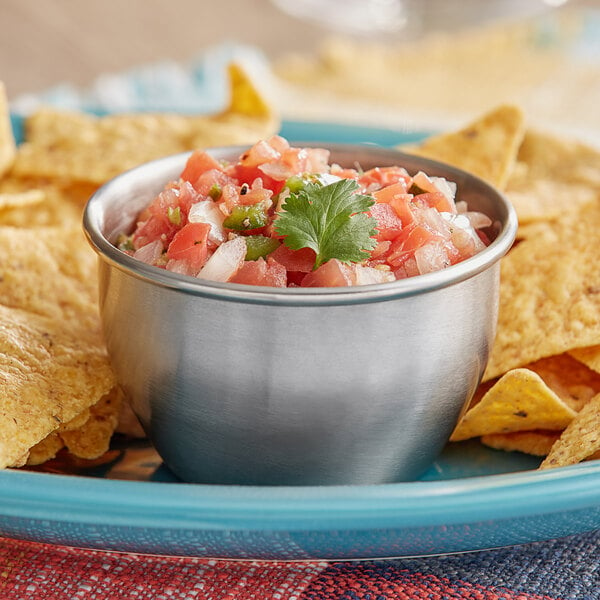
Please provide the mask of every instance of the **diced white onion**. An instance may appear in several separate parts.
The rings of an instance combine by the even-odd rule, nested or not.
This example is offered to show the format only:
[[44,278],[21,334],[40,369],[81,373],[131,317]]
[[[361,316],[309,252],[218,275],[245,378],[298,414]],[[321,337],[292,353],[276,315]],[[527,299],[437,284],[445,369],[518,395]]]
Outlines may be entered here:
[[189,222],[196,223],[205,223],[209,224],[211,228],[208,237],[209,240],[216,244],[220,244],[226,240],[226,235],[223,227],[223,223],[225,216],[214,201],[207,199],[194,204],[190,208],[188,216]]
[[432,207],[426,208],[417,208],[413,211],[419,224],[425,225],[430,229],[441,234],[444,238],[448,239],[450,236],[450,228],[446,219],[445,220],[445,215],[456,216],[451,213],[441,212]]
[[186,275],[193,275],[190,268],[189,262],[185,260],[170,259],[165,266],[166,270],[176,273]]
[[341,180],[342,178],[338,176],[328,173],[318,173],[315,178],[324,186],[329,185]]
[[483,249],[485,245],[473,227],[469,218],[465,213],[461,214],[439,213],[451,224],[452,234],[452,241],[459,250],[466,247],[470,239],[474,245],[475,252]]
[[148,264],[155,264],[158,259],[162,256],[163,250],[163,243],[159,240],[154,240],[134,252],[133,257],[139,260]]
[[330,156],[330,152],[328,149],[318,148],[312,148],[307,151],[308,172],[313,173],[324,173],[328,168],[328,164]]
[[413,183],[426,192],[441,192],[453,205],[457,188],[455,183],[447,181],[445,178],[439,177],[430,177],[420,170],[413,178]]
[[356,264],[354,270],[354,285],[365,285],[389,282],[396,280],[394,274],[390,271],[386,271],[358,264]]
[[205,264],[196,277],[202,279],[225,282],[235,275],[242,265],[245,258],[247,249],[245,239],[240,236],[226,242],[219,246]]
[[437,189],[447,197],[450,201],[454,202],[455,197],[457,189],[457,185],[455,182],[449,181],[442,177],[431,177],[431,180],[434,184]]
[[442,243],[436,242],[431,242],[419,248],[415,252],[414,257],[416,261],[419,273],[424,274],[444,269],[451,264],[446,251]]
[[492,220],[486,215],[480,212],[476,211],[466,211],[465,215],[469,220],[472,227],[478,229],[488,227],[492,224]]
[[258,169],[268,176],[278,181],[284,181],[293,175],[294,175],[293,169],[279,161],[271,163],[267,163],[259,165]]

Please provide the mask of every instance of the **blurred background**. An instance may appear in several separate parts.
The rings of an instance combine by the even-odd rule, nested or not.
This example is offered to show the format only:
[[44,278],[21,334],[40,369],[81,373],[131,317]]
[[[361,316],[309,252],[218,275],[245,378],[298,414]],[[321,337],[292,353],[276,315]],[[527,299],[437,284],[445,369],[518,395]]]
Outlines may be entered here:
[[[0,80],[4,81],[14,110],[26,112],[41,100],[69,106],[107,104],[109,109],[170,108],[181,110],[210,110],[223,99],[206,86],[212,72],[229,58],[242,56],[257,65],[274,90],[273,99],[285,117],[379,123],[401,128],[420,126],[435,128],[460,121],[496,102],[514,101],[523,105],[536,120],[593,139],[600,137],[600,4],[598,0],[195,0],[0,0]],[[145,104],[132,101],[132,77]]]

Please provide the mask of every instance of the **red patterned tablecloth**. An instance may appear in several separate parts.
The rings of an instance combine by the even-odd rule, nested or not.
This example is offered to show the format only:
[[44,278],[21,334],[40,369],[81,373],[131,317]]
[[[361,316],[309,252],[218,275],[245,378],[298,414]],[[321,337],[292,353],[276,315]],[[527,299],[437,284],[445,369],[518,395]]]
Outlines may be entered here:
[[0,600],[42,600],[74,599],[97,600],[127,599],[138,600],[262,600],[354,600],[423,599],[434,600],[463,598],[477,600],[589,600],[600,598],[600,531],[582,535],[504,549],[439,557],[353,562],[290,562],[234,561],[173,557],[160,557],[87,550],[0,538]]

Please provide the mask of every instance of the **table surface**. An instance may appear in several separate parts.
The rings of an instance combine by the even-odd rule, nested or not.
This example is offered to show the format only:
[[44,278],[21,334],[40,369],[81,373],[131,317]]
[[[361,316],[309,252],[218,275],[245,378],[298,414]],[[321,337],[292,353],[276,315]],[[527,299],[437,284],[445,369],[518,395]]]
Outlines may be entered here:
[[[160,0],[87,0],[83,2],[72,0],[3,0],[0,4],[0,78],[7,86],[9,98],[22,93],[42,90],[61,81],[69,81],[79,85],[88,84],[101,74],[163,59],[187,60],[217,43],[233,41],[257,46],[273,58],[294,50],[310,50],[330,34],[329,29],[287,16],[270,0],[171,0],[167,2]],[[600,0],[570,0],[567,5],[575,7],[600,7]],[[443,27],[435,13],[427,18],[431,27]],[[541,4],[543,0],[524,0],[523,4]],[[175,21],[168,22],[173,13],[178,17]]]
[[[0,4],[0,79],[4,80],[10,98],[25,92],[39,91],[62,80],[85,86],[102,73],[126,69],[136,65],[164,59],[187,60],[217,43],[231,41],[255,45],[272,55],[280,51],[307,48],[319,41],[324,31],[285,15],[268,0],[226,0],[219,2],[208,2],[204,0],[129,0],[125,2],[118,0],[44,0],[40,2],[29,0],[3,0]],[[175,21],[168,22],[172,14],[179,15]],[[231,18],[242,13],[244,18]]]

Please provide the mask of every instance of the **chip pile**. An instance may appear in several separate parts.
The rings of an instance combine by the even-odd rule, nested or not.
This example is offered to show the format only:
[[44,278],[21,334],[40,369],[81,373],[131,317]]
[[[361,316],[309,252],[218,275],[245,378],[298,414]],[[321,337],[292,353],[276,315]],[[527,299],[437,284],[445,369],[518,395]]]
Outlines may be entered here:
[[278,132],[279,120],[245,72],[235,63],[229,66],[231,97],[227,110],[215,115],[138,114],[98,117],[80,113],[43,109],[25,119],[25,140],[18,147],[13,136],[6,91],[0,82],[0,468],[42,464],[62,452],[90,462],[106,454],[115,429],[135,433],[138,423],[123,424],[128,416],[103,343],[97,300],[96,257],[84,238],[81,225],[83,204],[97,188],[118,173],[161,156],[216,145],[249,144]]
[[453,442],[480,436],[483,443],[497,449],[523,452],[544,457],[541,468],[558,467],[600,457],[600,252],[600,151],[585,144],[529,129],[519,108],[505,104],[493,110],[458,131],[432,137],[416,147],[404,148],[420,155],[447,162],[476,174],[502,190],[514,205],[519,219],[517,242],[501,263],[500,305],[497,334],[483,382],[471,405],[452,435]]
[[[137,424],[124,425],[127,414],[103,344],[97,306],[96,258],[84,239],[80,223],[83,204],[98,186],[122,171],[161,156],[214,145],[249,144],[279,131],[279,120],[241,68],[232,64],[229,71],[232,93],[229,108],[216,115],[134,114],[99,117],[44,108],[26,119],[24,143],[15,145],[5,93],[0,83],[0,467],[42,464],[62,451],[91,462],[106,453],[114,430],[133,431]],[[503,191],[514,205],[520,221],[516,244],[502,261],[498,331],[489,364],[474,399],[452,436],[453,442],[478,437],[484,444],[502,450],[527,452],[544,458],[540,468],[562,466],[600,457],[600,253],[600,152],[591,146],[528,128],[523,112],[516,106],[502,104],[459,130],[425,139],[421,144],[401,149],[467,169]]]

